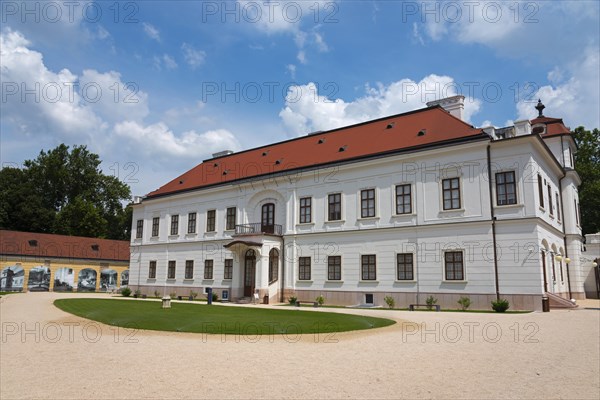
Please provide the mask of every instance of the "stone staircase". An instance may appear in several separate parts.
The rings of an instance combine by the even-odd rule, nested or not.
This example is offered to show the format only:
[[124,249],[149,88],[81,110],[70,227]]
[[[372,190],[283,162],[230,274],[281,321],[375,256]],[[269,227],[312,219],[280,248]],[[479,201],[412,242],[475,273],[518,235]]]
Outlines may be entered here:
[[252,302],[252,298],[250,297],[242,297],[235,299],[234,303],[235,302],[237,304],[251,304]]
[[551,309],[574,309],[578,307],[578,305],[572,303],[571,301],[552,293],[546,292],[545,294],[549,299],[549,304]]

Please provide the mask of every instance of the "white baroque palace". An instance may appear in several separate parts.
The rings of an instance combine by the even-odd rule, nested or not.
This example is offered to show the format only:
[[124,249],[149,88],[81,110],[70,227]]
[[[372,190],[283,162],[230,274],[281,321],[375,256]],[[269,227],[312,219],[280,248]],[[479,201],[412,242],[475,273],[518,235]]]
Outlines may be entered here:
[[582,245],[578,199],[579,178],[573,164],[576,146],[562,120],[543,116],[543,104],[538,103],[539,118],[520,121],[506,128],[476,128],[462,121],[463,95],[428,103],[426,108],[235,153],[224,151],[134,202],[129,285],[145,294],[189,296],[210,286],[220,298],[234,300],[258,296],[260,301],[281,302],[293,295],[310,302],[322,294],[328,304],[352,305],[363,304],[383,305],[385,296],[393,296],[397,307],[423,303],[432,294],[443,308],[456,308],[460,296],[470,296],[473,308],[490,309],[490,301],[499,297],[509,299],[512,309],[542,309],[542,297],[585,298],[580,262]]

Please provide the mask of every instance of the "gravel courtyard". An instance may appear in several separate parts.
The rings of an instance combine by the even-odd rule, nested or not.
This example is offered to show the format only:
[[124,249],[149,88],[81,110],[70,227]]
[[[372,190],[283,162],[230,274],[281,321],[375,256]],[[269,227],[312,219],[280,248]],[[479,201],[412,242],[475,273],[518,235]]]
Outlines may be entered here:
[[51,304],[57,298],[93,297],[111,298],[105,294],[26,293],[4,296],[0,299],[0,318],[2,326],[0,357],[0,399],[76,399],[273,398],[313,399],[318,398],[394,398],[493,399],[497,398],[532,399],[598,399],[600,390],[600,301],[582,301],[578,310],[554,310],[548,313],[508,314],[449,313],[330,309],[325,311],[355,313],[394,319],[399,322],[390,327],[369,331],[317,335],[300,334],[290,327],[287,335],[255,336],[249,326],[246,335],[230,336],[128,330],[105,325],[64,313]]

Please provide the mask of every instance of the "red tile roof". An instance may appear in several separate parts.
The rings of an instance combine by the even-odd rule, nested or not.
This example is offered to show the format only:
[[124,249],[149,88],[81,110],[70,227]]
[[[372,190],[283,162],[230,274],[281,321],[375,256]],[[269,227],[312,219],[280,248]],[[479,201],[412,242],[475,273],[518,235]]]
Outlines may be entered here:
[[[130,255],[129,242],[125,241],[102,239],[83,237],[36,233],[14,231],[4,230],[0,230],[0,253],[4,256],[30,256],[42,258],[65,258],[88,259],[102,261],[129,261]],[[97,250],[91,247],[97,245]]]
[[211,186],[240,179],[310,167],[428,146],[439,143],[482,137],[487,137],[483,131],[474,127],[451,115],[439,106],[435,106],[418,110],[289,140],[205,161],[146,196],[150,198]]
[[563,120],[558,118],[544,117],[538,117],[530,122],[532,126],[536,124],[546,124],[546,133],[542,137],[556,136],[558,135],[571,134],[570,129],[564,125]]

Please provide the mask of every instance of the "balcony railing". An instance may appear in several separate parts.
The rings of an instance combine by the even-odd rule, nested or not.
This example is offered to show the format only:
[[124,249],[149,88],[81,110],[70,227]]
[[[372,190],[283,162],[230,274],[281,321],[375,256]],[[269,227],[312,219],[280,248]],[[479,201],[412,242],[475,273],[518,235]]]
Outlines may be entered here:
[[282,226],[276,224],[270,225],[266,225],[259,223],[250,223],[248,224],[236,225],[235,230],[235,235],[241,235],[264,234],[269,234],[281,236],[282,234]]

